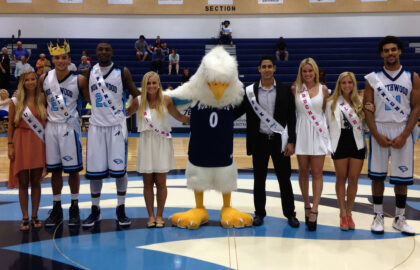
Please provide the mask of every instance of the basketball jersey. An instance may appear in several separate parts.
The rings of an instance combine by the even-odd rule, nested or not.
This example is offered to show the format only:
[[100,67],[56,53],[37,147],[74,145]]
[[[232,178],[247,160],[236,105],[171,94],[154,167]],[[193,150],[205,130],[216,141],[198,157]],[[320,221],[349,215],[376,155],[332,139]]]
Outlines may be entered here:
[[[97,81],[93,73],[91,71],[89,82],[89,89],[91,104],[91,115],[89,123],[98,126],[112,126],[120,124],[119,118],[114,116],[110,107],[109,109],[107,103],[103,96],[104,95],[98,87],[96,83]],[[122,70],[114,65],[113,65],[107,74],[102,74],[105,82],[108,89],[105,93],[114,97],[112,99],[117,110],[121,110],[125,115],[125,94],[123,90]],[[97,63],[94,67],[99,66]]]
[[[396,74],[394,78],[383,68],[382,70],[376,73],[381,82],[384,84],[388,92],[403,106],[408,117],[411,111],[410,98],[412,87],[412,73],[405,70],[401,67],[401,70]],[[399,123],[406,122],[407,118],[402,120],[402,117],[390,108],[376,90],[374,90],[375,117],[375,122],[392,123]]]
[[[78,76],[75,72],[70,72],[62,81],[58,81],[60,88],[62,94],[66,105],[67,111],[71,115],[77,119],[79,119],[79,115],[77,109],[80,102],[79,95]],[[55,99],[51,90],[51,86],[48,81],[47,77],[50,72],[55,72],[55,69],[46,74],[44,80],[43,84],[43,88],[45,92],[47,101],[47,119],[51,122],[62,123],[66,122],[66,118],[60,112]]]
[[189,160],[193,165],[205,167],[222,167],[231,165],[233,160],[232,156],[233,150],[233,107],[230,105],[220,109],[215,108],[202,104],[198,102],[195,106],[191,108],[189,151],[188,149]]

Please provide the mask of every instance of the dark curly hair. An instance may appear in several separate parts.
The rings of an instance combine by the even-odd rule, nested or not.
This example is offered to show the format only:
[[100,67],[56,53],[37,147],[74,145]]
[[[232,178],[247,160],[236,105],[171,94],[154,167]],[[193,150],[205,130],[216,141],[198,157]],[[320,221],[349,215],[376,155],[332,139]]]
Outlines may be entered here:
[[387,36],[383,38],[382,38],[378,44],[378,52],[381,53],[383,49],[383,46],[387,44],[392,43],[396,44],[399,50],[402,50],[403,48],[403,43],[401,39],[397,37],[393,36]]

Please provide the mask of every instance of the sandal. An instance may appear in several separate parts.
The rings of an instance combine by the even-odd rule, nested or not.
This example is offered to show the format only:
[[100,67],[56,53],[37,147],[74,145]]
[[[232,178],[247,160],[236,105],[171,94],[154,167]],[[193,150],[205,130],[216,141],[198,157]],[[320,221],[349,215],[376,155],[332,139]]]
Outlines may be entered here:
[[156,227],[156,220],[149,220],[146,225],[147,228],[152,228]]
[[38,221],[38,217],[36,216],[34,217],[32,217],[31,221],[31,225],[33,229],[40,229],[42,227],[42,223],[39,219]]
[[29,218],[23,218],[19,228],[21,232],[22,231],[28,231],[30,229],[29,222]]
[[165,222],[162,218],[162,220],[156,220],[155,224],[156,222],[156,228],[163,228],[165,226]]
[[308,217],[308,219],[307,226],[309,231],[315,231],[317,227],[317,222],[318,212],[315,212],[311,211],[310,213],[314,215],[315,215],[316,218],[315,221],[310,221]]

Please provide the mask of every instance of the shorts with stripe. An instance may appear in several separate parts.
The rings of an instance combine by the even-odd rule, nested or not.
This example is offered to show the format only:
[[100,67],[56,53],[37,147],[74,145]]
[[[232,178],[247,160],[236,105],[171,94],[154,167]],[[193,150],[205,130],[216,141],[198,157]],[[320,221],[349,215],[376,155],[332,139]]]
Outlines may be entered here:
[[[391,157],[390,182],[391,184],[404,185],[409,185],[413,184],[414,149],[414,146],[411,134],[410,135],[401,149],[396,149],[392,147],[381,147],[373,136],[370,137],[369,162],[368,175],[370,179],[382,181],[386,179],[388,170],[389,157]],[[392,140],[402,133],[405,127],[405,123],[377,123],[376,124],[379,133],[385,135],[388,139]]]
[[87,149],[87,166],[86,177],[92,180],[105,178],[109,176],[116,178],[124,176],[126,172],[127,160],[127,138],[124,137],[124,132],[126,135],[126,131],[123,132],[121,125],[109,126],[98,126],[90,124],[88,132]]
[[47,122],[45,130],[46,154],[46,167],[48,172],[59,171],[63,169],[65,173],[71,173],[83,170],[82,145],[81,144],[80,132],[76,132],[73,127],[65,123]]

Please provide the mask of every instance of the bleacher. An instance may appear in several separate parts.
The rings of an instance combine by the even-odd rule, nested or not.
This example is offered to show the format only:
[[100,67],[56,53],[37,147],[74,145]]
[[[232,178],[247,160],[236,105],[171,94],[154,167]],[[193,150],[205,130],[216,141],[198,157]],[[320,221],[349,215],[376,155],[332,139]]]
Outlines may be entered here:
[[[377,51],[377,44],[380,39],[379,37],[367,38],[304,38],[285,39],[289,52],[289,62],[276,62],[277,67],[276,78],[285,83],[291,85],[296,78],[298,66],[302,58],[312,57],[316,60],[320,68],[326,72],[327,85],[330,89],[334,89],[336,80],[342,71],[351,71],[355,73],[359,89],[364,88],[364,80],[363,76],[371,71],[382,67],[383,62]],[[263,54],[270,54],[274,56],[275,46],[277,39],[234,39],[239,68],[239,75],[242,82],[246,85],[259,79],[258,66],[259,57]],[[176,48],[180,56],[180,74],[183,67],[189,67],[191,75],[196,71],[205,52],[205,44],[215,44],[216,39],[166,39],[162,40],[167,43],[169,48]],[[110,41],[114,48],[114,54],[113,61],[120,66],[128,66],[133,76],[133,81],[140,87],[142,75],[150,70],[150,58],[145,62],[136,61],[134,46],[136,39],[111,39]],[[402,64],[409,70],[420,72],[420,54],[416,53],[416,49],[408,45],[420,42],[420,37],[403,37],[404,49],[401,58]],[[87,49],[96,63],[95,48],[100,39],[69,39],[72,61],[78,66],[82,50]],[[35,44],[29,64],[34,65],[40,53],[47,53],[47,44],[51,39],[21,39],[24,44]],[[177,75],[161,74],[161,79],[164,87],[171,85],[175,87],[179,85],[181,74]],[[154,40],[148,39],[150,45]]]

